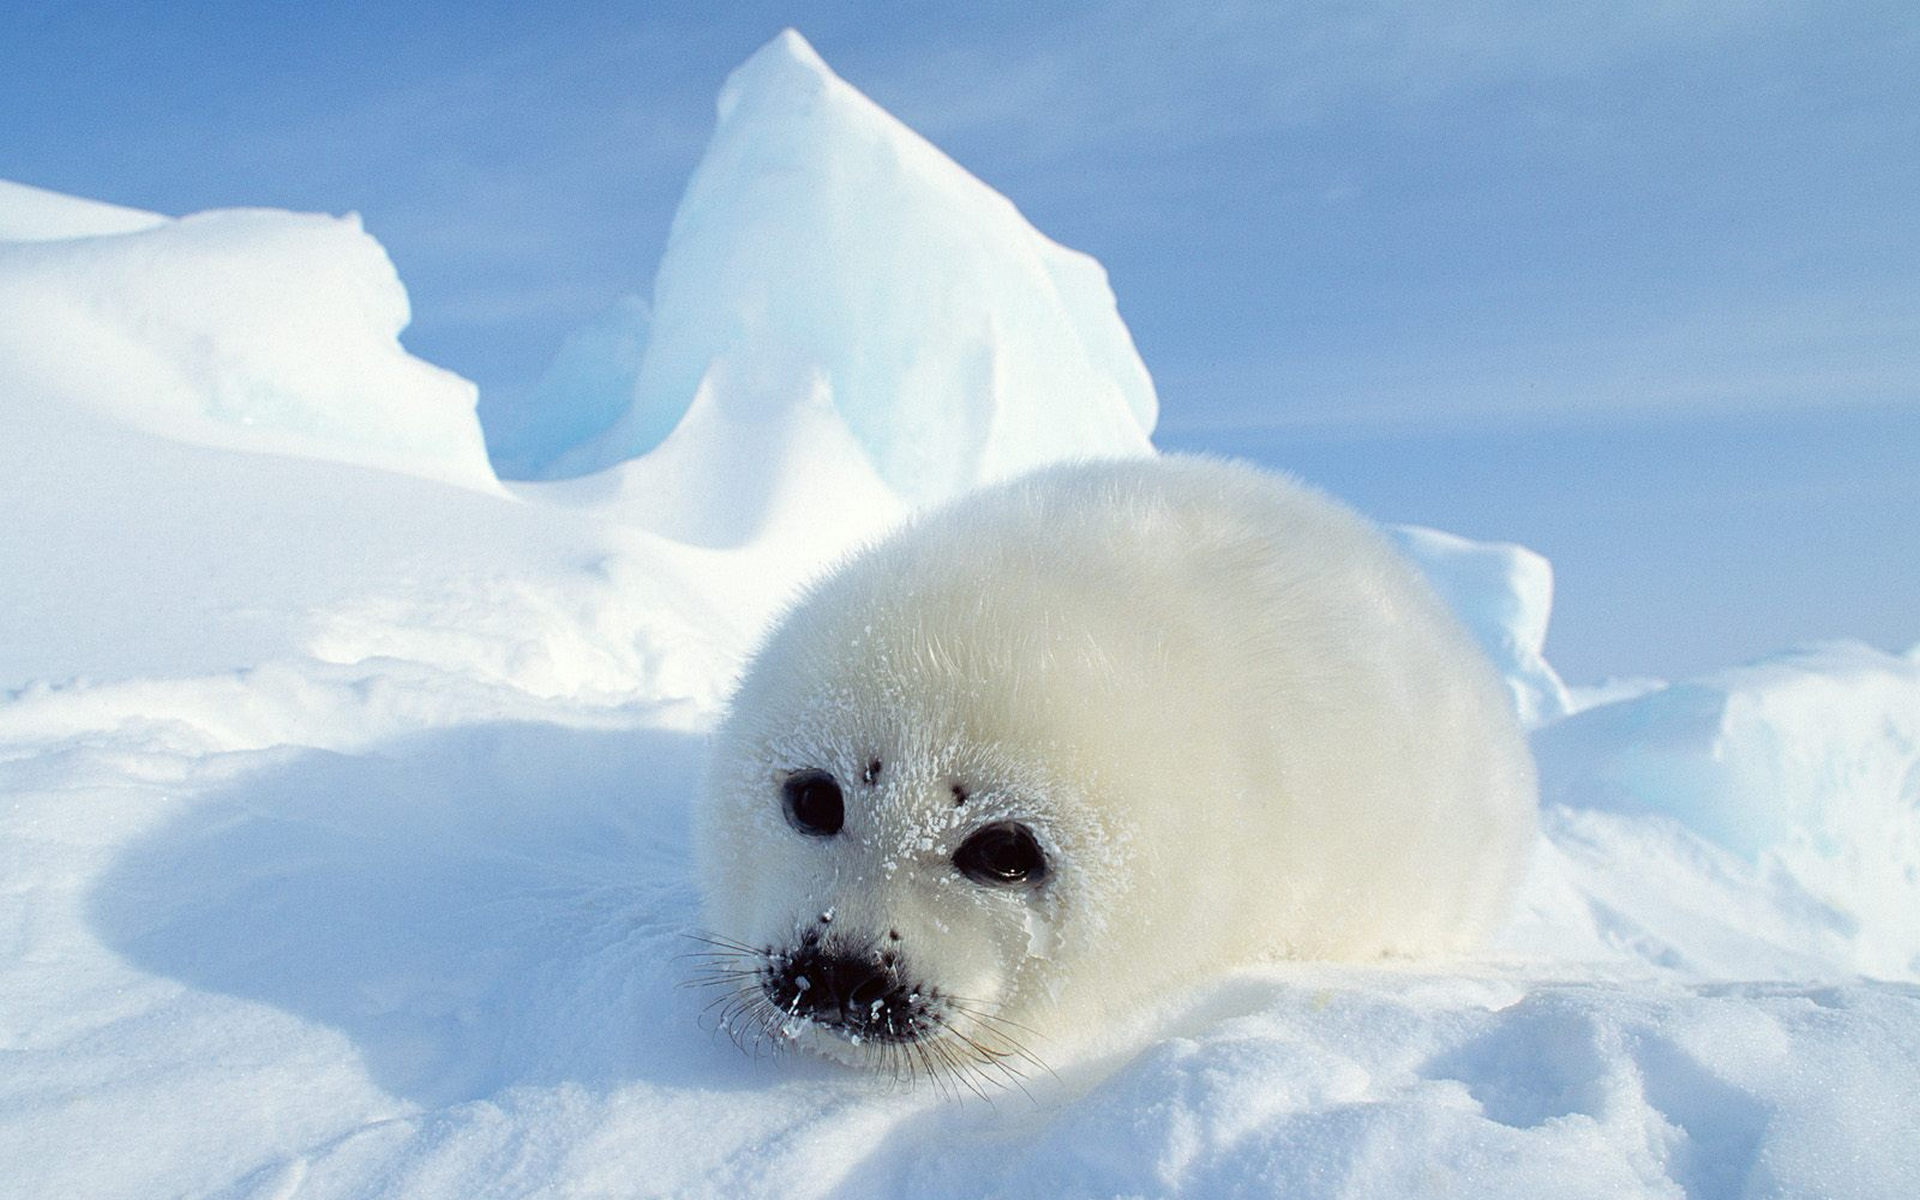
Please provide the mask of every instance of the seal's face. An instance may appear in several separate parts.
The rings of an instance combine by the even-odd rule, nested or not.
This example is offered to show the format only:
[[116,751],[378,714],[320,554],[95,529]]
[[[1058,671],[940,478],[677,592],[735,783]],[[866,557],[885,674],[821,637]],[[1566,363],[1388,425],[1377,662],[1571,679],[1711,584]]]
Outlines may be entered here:
[[1100,950],[1130,876],[1132,825],[1115,796],[1138,780],[1105,768],[1118,742],[1149,745],[1134,699],[1154,694],[1118,671],[1110,638],[1070,612],[1079,597],[1035,563],[1033,581],[992,569],[977,578],[966,555],[941,553],[907,562],[872,553],[826,579],[774,630],[749,667],[715,736],[697,837],[714,982],[727,988],[719,1019],[743,1043],[801,1046],[856,1065],[976,1083],[987,1074],[1015,1075],[1033,1036],[1058,1041],[1117,981]]
[[[849,936],[832,930],[834,911],[829,909],[800,931],[796,943],[769,953],[758,982],[765,997],[783,1017],[810,1021],[854,1044],[912,1044],[955,1031],[956,1017],[988,1019],[983,1010],[918,975],[901,945],[906,936],[896,928],[887,929],[882,939],[865,930]],[[1031,827],[1018,821],[1003,819],[980,827],[966,834],[944,865],[977,887],[1025,894],[1043,886],[1048,874],[1048,857]],[[780,788],[782,809],[795,832],[807,838],[834,839],[846,833],[846,797],[836,778],[827,770],[809,767],[789,774]],[[875,758],[864,771],[862,783],[876,783],[884,765]],[[958,807],[969,798],[961,784],[949,788]],[[941,863],[920,866],[943,874]]]
[[888,737],[888,751],[824,745],[800,735],[777,745],[754,745],[723,761],[737,769],[718,790],[739,810],[720,822],[711,852],[725,857],[734,888],[709,900],[714,981],[728,987],[721,1023],[740,1040],[798,1045],[857,1065],[961,1079],[987,1071],[1013,1077],[1032,1056],[1012,1013],[1034,990],[1072,897],[1072,871],[1061,841],[1073,842],[1046,783],[1001,756],[968,755],[965,740],[937,748]]

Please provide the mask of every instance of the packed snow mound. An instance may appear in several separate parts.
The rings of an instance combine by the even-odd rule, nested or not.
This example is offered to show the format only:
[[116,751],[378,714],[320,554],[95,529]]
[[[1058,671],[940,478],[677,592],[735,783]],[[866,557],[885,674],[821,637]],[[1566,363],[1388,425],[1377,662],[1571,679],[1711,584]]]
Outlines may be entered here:
[[163,215],[63,194],[7,180],[0,180],[0,241],[48,241],[141,231],[165,224],[169,219]]
[[1420,565],[1442,597],[1481,644],[1505,678],[1522,723],[1531,729],[1565,715],[1570,708],[1568,690],[1543,655],[1553,598],[1553,569],[1546,557],[1517,544],[1476,542],[1456,535],[1422,527],[1406,526],[1389,529],[1404,550]]
[[[181,441],[225,449],[339,460],[497,492],[475,412],[476,391],[470,383],[407,354],[397,340],[410,315],[406,294],[385,252],[353,216],[341,218],[267,210],[227,210],[62,240],[0,242],[0,371],[90,412],[96,419]],[[31,197],[23,211],[42,212],[48,206]],[[20,195],[0,192],[0,212]],[[78,206],[76,220],[102,221]]]
[[1840,946],[1833,957],[1865,973],[1892,978],[1920,978],[1920,660],[1852,643],[1836,643],[1800,650],[1579,713],[1535,735],[1545,801],[1574,807],[1669,819],[1801,892],[1809,907],[1823,911]]
[[[1146,454],[1158,407],[1154,392],[1098,263],[1045,239],[1006,200],[836,76],[798,33],[778,35],[730,77],[719,99],[717,129],[679,207],[655,284],[652,325],[629,407],[608,432],[547,465],[548,477],[584,474],[643,454],[661,443],[702,395],[729,406],[724,390],[791,371],[822,381],[831,404],[883,483],[910,505],[924,504],[1058,459]],[[736,479],[759,468],[750,452],[716,443],[698,448],[715,476]],[[767,409],[753,398],[740,408]]]
[[754,546],[783,557],[801,577],[811,576],[864,540],[877,537],[905,513],[901,500],[879,477],[833,403],[830,385],[814,365],[764,354],[742,365],[763,371],[758,377],[741,375],[734,364],[717,364],[703,381],[688,412],[665,441],[651,453],[578,480],[542,485],[520,485],[521,493],[586,504],[609,516],[690,545],[729,549]]

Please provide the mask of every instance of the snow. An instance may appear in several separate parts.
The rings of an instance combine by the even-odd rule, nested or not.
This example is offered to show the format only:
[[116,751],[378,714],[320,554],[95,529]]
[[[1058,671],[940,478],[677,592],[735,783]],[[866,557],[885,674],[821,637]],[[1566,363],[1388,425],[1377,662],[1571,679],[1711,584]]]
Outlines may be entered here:
[[633,390],[648,341],[651,308],[640,297],[624,295],[592,322],[568,335],[526,401],[516,406],[503,406],[485,423],[489,454],[503,477],[514,479],[537,479],[543,468],[574,447],[602,435],[632,404]]
[[[560,483],[500,486],[479,454],[471,386],[398,348],[407,300],[381,248],[354,220],[245,210],[171,219],[5,184],[0,194],[0,894],[0,1194],[13,1196],[1048,1195],[1900,1196],[1920,1182],[1920,659],[1843,643],[1804,649],[1698,679],[1568,692],[1543,656],[1552,575],[1532,552],[1413,530],[1401,535],[1507,673],[1543,764],[1545,829],[1512,927],[1472,962],[1267,966],[1203,984],[1014,1088],[985,1097],[864,1077],[823,1061],[743,1056],[701,1016],[709,996],[681,986],[694,907],[687,830],[708,728],[747,647],[808,572],[918,504],[1044,458],[1144,451],[1153,396],[1094,265],[1039,238],[1001,201],[845,87],[790,33],[736,74],[656,287],[653,322],[588,335],[521,447],[537,458],[607,417],[621,360],[642,382],[598,473]],[[893,237],[944,232],[946,254],[922,254],[924,289],[898,277]]]
[[162,226],[168,219],[162,215],[57,193],[0,179],[0,242],[51,241],[140,231]]
[[231,210],[148,224],[81,200],[66,210],[45,194],[29,191],[25,220],[7,220],[0,228],[73,231],[74,236],[0,242],[0,356],[18,376],[60,392],[108,423],[201,445],[365,464],[486,490],[498,490],[474,412],[477,394],[471,383],[404,353],[397,340],[410,315],[405,292],[386,254],[355,217],[338,218],[257,210]]
[[1535,742],[1548,802],[1669,821],[1764,871],[1812,916],[1810,934],[1821,934],[1823,956],[1850,969],[1891,978],[1920,976],[1920,652],[1893,656],[1855,642],[1806,648],[1585,711],[1542,732]]
[[1457,616],[1464,622],[1505,677],[1523,725],[1532,728],[1566,715],[1574,704],[1566,687],[1543,655],[1552,603],[1553,571],[1548,559],[1521,545],[1480,543],[1438,530],[1406,526],[1390,530],[1405,552],[1422,567]]

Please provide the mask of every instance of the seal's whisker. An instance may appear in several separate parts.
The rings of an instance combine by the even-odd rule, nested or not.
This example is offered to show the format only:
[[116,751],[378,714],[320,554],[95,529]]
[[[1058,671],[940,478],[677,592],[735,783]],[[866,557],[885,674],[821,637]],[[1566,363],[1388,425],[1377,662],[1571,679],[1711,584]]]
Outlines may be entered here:
[[[990,1034],[1004,1043],[1006,1048],[999,1056],[1003,1061],[1007,1059],[1017,1059],[1046,1074],[1058,1082],[1059,1076],[1049,1064],[1018,1041],[999,1031],[981,1031]],[[1024,1077],[1025,1072],[1021,1070],[1020,1074]]]
[[982,1077],[1004,1086],[1010,1086],[1021,1092],[1031,1103],[1036,1099],[1026,1085],[1027,1075],[1004,1056],[980,1065],[976,1068]]
[[682,930],[681,936],[716,948],[722,951],[729,951],[756,956],[764,954],[764,948],[749,945],[705,931]]
[[957,1085],[951,1093],[952,1099],[959,1100],[959,1087],[963,1087],[985,1100],[985,1094],[964,1069],[965,1064],[957,1057],[952,1047],[941,1041],[929,1043],[929,1049],[935,1052],[944,1068],[944,1075],[950,1083]]
[[696,963],[687,970],[688,978],[704,978],[719,975],[732,975],[747,976],[758,973],[761,968],[738,959]]
[[920,1058],[927,1075],[933,1082],[937,1091],[943,1099],[957,1099],[957,1091],[951,1088],[951,1081],[948,1077],[952,1074],[952,1065],[941,1052],[939,1047],[920,1042],[917,1047]]
[[[943,1084],[950,1083],[955,1072],[955,1065],[949,1049],[938,1040],[920,1043],[923,1049],[923,1058],[929,1068]],[[942,1095],[952,1095],[957,1099],[957,1093],[949,1093],[943,1089]]]
[[984,1071],[977,1060],[969,1061],[950,1045],[947,1049],[950,1059],[954,1065],[954,1074],[977,1096],[990,1105],[994,1102],[986,1086],[994,1082]]
[[958,1015],[974,1023],[974,1036],[968,1037],[949,1021],[946,1027],[969,1042],[981,1055],[998,1060],[1017,1058],[1057,1079],[1057,1073],[1026,1046],[1020,1038],[1001,1026],[1040,1036],[1021,1024],[971,1006],[971,1002],[959,1001],[948,996],[948,1006]]
[[741,970],[706,974],[684,978],[676,982],[678,988],[707,988],[724,985],[736,985],[742,981],[754,978],[759,972],[754,970]]
[[950,1006],[977,1020],[990,1022],[1015,1028],[1026,1034],[1045,1040],[1045,1033],[999,1014],[986,1002],[964,997],[946,996],[943,997]]
[[[1032,1094],[1024,1087],[1025,1073],[1012,1060],[1020,1058],[1024,1053],[1018,1045],[1009,1041],[1007,1048],[991,1046],[952,1024],[947,1024],[946,1028],[953,1037],[968,1047],[973,1053],[973,1066],[982,1077],[1015,1086],[1032,1100]],[[997,1072],[1000,1078],[996,1079],[990,1072]],[[994,1034],[1005,1042],[1004,1035]]]
[[747,1049],[742,1041],[738,1030],[732,1019],[735,1010],[732,1005],[724,1009],[714,1023],[713,1032],[726,1034],[731,1041],[744,1053]]
[[758,958],[760,952],[741,949],[727,948],[715,948],[713,949],[684,951],[674,956],[678,960],[696,959],[727,960]]
[[[1007,1068],[1011,1060],[1017,1060],[1049,1075],[1058,1081],[1061,1075],[1018,1039],[1003,1029],[994,1029],[988,1025],[975,1025],[971,1036],[948,1024],[954,1035],[968,1041],[982,1058],[991,1058],[998,1067]],[[1018,1071],[1023,1078],[1026,1071]]]
[[907,1067],[909,1080],[916,1080],[921,1077],[925,1077],[944,1095],[937,1077],[930,1064],[924,1043],[902,1043],[902,1057]]
[[764,968],[753,965],[734,966],[716,963],[703,965],[688,973],[687,978],[697,980],[729,980],[749,978],[759,975]]
[[913,1043],[899,1043],[889,1047],[889,1056],[892,1062],[896,1076],[906,1086],[911,1087],[917,1082],[923,1072],[920,1064],[916,1062],[913,1050]]

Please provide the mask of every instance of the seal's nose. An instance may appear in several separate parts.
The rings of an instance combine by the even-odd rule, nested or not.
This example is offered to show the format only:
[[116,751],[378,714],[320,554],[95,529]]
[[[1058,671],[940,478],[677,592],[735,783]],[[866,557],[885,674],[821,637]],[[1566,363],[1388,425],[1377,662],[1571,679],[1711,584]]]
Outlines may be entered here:
[[852,953],[804,944],[801,948],[774,961],[764,981],[767,997],[786,1014],[841,1028],[849,1033],[865,1037],[894,1038],[909,1036],[913,998],[892,968],[870,953]]

